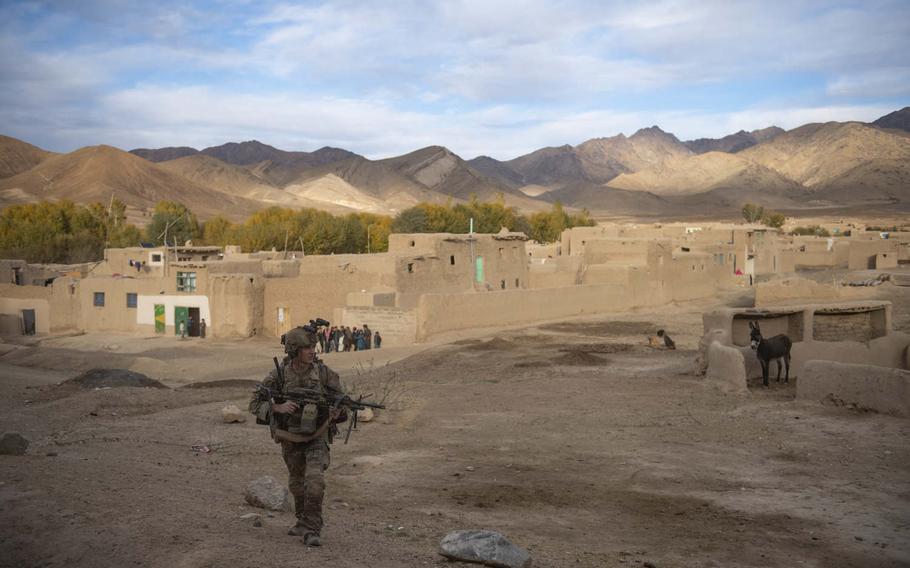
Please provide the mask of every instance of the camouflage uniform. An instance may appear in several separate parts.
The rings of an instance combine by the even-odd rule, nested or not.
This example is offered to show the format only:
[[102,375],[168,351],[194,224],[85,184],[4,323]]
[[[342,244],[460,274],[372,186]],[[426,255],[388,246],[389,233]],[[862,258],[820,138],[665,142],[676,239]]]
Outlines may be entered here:
[[[322,508],[325,489],[324,473],[330,464],[329,445],[334,437],[330,426],[320,438],[304,443],[281,441],[283,457],[289,472],[289,489],[294,498],[297,526],[305,532],[319,534],[323,525]],[[312,364],[301,364],[299,369],[287,362],[281,365],[285,381],[280,391],[285,394],[289,388],[304,388],[318,390],[328,394],[343,393],[339,375],[319,361]],[[253,396],[248,409],[260,419],[267,422],[272,419],[270,403]],[[278,389],[280,381],[277,371],[273,369],[267,378],[263,381],[263,385],[273,390]],[[316,424],[322,424],[328,417],[328,409],[320,409]],[[290,421],[299,420],[302,408],[293,415],[287,415]]]

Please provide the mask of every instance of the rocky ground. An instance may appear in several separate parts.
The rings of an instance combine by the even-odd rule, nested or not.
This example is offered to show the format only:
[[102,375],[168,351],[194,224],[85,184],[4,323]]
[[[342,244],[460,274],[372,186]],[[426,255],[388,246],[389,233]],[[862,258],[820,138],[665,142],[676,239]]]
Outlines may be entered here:
[[[555,322],[432,346],[327,356],[350,390],[387,397],[390,408],[354,433],[349,444],[335,443],[328,478],[323,548],[307,549],[285,533],[292,515],[251,508],[243,500],[244,485],[260,475],[286,476],[279,452],[263,426],[221,423],[220,409],[230,402],[245,407],[252,381],[267,372],[278,346],[259,340],[230,343],[106,336],[56,338],[4,350],[0,363],[0,432],[18,431],[32,441],[25,456],[0,456],[0,566],[339,566],[403,567],[449,565],[437,552],[440,539],[451,530],[485,528],[499,531],[530,552],[535,566],[897,567],[910,565],[910,421],[794,401],[795,383],[764,389],[755,384],[747,397],[722,394],[692,372],[706,302],[647,312]],[[96,366],[141,372],[171,388],[99,387],[98,381],[62,382]],[[668,329],[680,348],[674,352],[646,348],[645,336],[659,327]],[[259,528],[245,513],[262,513]]]

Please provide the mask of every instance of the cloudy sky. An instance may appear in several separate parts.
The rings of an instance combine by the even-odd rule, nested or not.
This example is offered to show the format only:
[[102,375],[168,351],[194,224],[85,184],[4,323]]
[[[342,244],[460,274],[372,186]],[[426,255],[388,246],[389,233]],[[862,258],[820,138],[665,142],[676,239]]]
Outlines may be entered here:
[[774,125],[791,128],[810,121],[871,120],[910,104],[910,4],[907,0],[842,2],[803,0],[739,2],[730,0],[678,0],[651,2],[573,1],[420,0],[275,2],[250,0],[178,1],[62,0],[58,2],[0,0],[0,132],[58,152],[104,143],[125,149],[185,145],[199,148],[253,138],[284,149],[311,151],[328,144],[375,158],[395,155],[433,144],[444,145],[467,159],[483,154],[506,160],[547,145],[577,144],[593,137],[627,134],[655,124],[683,139],[712,137]]

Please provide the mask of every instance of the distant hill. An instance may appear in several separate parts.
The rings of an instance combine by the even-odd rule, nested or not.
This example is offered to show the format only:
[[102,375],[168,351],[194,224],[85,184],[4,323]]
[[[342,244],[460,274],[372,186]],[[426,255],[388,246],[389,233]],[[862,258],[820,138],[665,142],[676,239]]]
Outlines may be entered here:
[[764,129],[748,132],[741,130],[734,134],[729,135],[719,139],[715,139],[703,138],[684,142],[685,146],[697,154],[701,154],[714,151],[731,153],[735,153],[769,140],[785,132],[784,130],[776,126],[772,126]]
[[439,146],[431,146],[400,156],[377,161],[378,164],[383,165],[433,191],[462,200],[468,200],[474,194],[481,200],[497,199],[501,194],[507,204],[525,209],[536,209],[543,208],[544,204],[527,196],[518,190],[494,178],[487,177],[471,167],[461,158],[446,148]]
[[[670,159],[693,154],[676,137],[655,126],[639,130],[629,138],[621,134],[613,137],[592,139],[573,147],[569,145],[543,148],[504,163],[487,157],[476,158],[468,163],[488,176],[514,188],[526,186],[541,186],[552,190],[583,182],[604,183],[623,173],[635,172]],[[536,188],[529,194],[540,191]]]
[[106,203],[114,195],[129,206],[140,209],[153,207],[160,199],[182,202],[203,218],[222,213],[234,218],[242,218],[261,207],[259,203],[210,189],[137,156],[109,146],[85,147],[72,153],[52,156],[27,171],[0,181],[0,203],[67,199],[81,203],[97,201]]
[[882,128],[892,128],[906,131],[910,131],[910,107],[904,107],[904,108],[886,115],[873,122],[872,125]]
[[[742,157],[779,172],[785,176],[809,188],[820,188],[835,182],[842,175],[860,166],[878,162],[905,162],[910,170],[910,139],[894,135],[858,122],[830,122],[822,124],[810,124],[794,129],[767,142],[739,153]],[[868,181],[873,184],[890,184],[895,181],[890,178],[876,181],[874,176]]]
[[392,214],[421,202],[463,202],[475,195],[482,200],[498,199],[525,212],[539,210],[558,200],[568,207],[587,208],[596,214],[711,216],[712,212],[733,213],[745,200],[788,210],[835,208],[884,208],[897,210],[910,209],[910,110],[909,106],[868,124],[857,122],[807,124],[786,132],[776,126],[722,137],[684,142],[654,125],[631,134],[594,138],[577,145],[545,147],[504,162],[485,155],[466,161],[443,146],[431,146],[386,159],[370,160],[344,149],[325,147],[313,152],[285,151],[255,140],[210,147],[200,151],[185,147],[139,149],[126,153],[107,146],[85,148],[59,156],[10,137],[0,138],[0,205],[41,199],[108,200],[112,192],[134,207],[150,207],[160,198],[181,201],[203,215],[229,211],[235,218],[264,206],[315,207],[334,212],[365,211]]
[[197,149],[189,147],[166,147],[157,149],[145,149],[143,148],[130,150],[129,152],[152,162],[159,163],[180,158],[200,153]]
[[704,154],[671,159],[655,166],[633,173],[620,175],[609,182],[608,186],[620,189],[639,191],[647,191],[660,195],[681,195],[699,193],[725,188],[740,188],[761,194],[765,193],[798,192],[803,189],[800,184],[771,169],[752,162],[737,155],[720,152],[712,152]]
[[14,138],[0,135],[0,178],[6,178],[27,171],[55,154]]

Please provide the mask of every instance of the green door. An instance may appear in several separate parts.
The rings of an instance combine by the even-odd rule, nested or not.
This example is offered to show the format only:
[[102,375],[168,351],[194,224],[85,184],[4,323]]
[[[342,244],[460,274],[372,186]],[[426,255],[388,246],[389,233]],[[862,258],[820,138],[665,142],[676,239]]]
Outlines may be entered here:
[[186,335],[188,335],[187,323],[188,317],[188,307],[175,306],[174,319],[175,335],[181,335],[181,327],[185,330]]
[[475,281],[479,283],[483,283],[485,279],[484,276],[484,268],[483,257],[477,256],[475,263]]
[[158,333],[165,333],[166,329],[165,308],[164,304],[154,304],[154,310],[155,332]]

